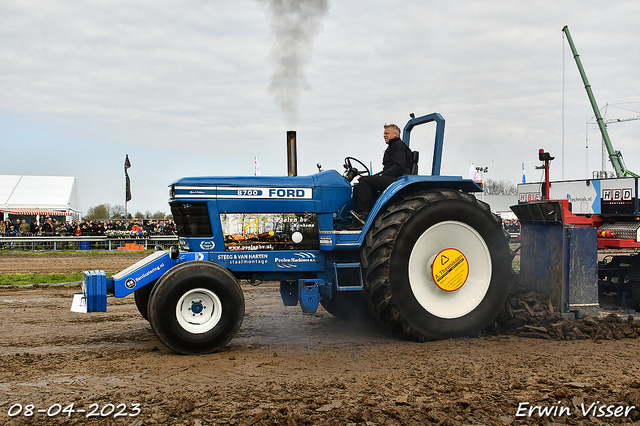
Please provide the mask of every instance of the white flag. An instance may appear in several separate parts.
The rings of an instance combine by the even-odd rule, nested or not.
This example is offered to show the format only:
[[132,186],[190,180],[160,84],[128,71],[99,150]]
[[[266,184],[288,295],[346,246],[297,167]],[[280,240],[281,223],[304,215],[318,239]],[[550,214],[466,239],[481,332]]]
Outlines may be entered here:
[[255,176],[260,176],[261,174],[260,169],[260,165],[257,159],[257,157],[256,156],[254,161],[255,171]]
[[482,180],[480,174],[476,168],[473,163],[472,164],[469,170],[469,179],[475,180],[473,181],[475,182],[481,182]]

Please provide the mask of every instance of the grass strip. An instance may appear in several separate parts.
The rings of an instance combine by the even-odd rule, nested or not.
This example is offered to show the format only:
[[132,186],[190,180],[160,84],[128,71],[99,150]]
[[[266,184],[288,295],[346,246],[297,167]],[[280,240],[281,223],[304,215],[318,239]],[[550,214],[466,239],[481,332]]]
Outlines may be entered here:
[[27,250],[4,250],[0,251],[0,256],[13,256],[17,255],[34,256],[79,256],[98,256],[123,255],[129,255],[150,254],[156,251],[153,248],[148,250],[136,251],[106,250],[89,250],[85,251],[71,250],[51,250],[47,251]]
[[[75,272],[71,273],[18,273],[0,274],[0,285],[10,285],[19,286],[35,284],[52,284],[61,283],[82,281],[83,277],[82,272]],[[107,273],[107,277],[113,274]]]

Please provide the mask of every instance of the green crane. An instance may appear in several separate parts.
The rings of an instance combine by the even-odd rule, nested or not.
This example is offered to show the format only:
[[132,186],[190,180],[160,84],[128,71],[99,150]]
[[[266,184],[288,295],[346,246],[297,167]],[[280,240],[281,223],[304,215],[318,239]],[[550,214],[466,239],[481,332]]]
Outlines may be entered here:
[[567,25],[561,30],[565,33],[574,58],[583,81],[589,99],[597,121],[597,123],[609,155],[609,158],[615,171],[617,177],[629,177],[627,176],[639,177],[638,175],[626,169],[621,151],[615,151],[612,144],[608,133],[607,128],[599,109],[589,82],[576,49]]

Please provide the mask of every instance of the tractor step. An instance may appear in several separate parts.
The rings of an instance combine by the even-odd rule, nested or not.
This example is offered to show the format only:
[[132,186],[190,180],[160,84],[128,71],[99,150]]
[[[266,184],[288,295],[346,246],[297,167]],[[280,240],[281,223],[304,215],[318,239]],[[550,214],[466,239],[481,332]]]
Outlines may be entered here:
[[356,262],[348,263],[331,262],[335,276],[336,289],[339,291],[356,291],[363,290],[363,281],[361,267],[360,263]]

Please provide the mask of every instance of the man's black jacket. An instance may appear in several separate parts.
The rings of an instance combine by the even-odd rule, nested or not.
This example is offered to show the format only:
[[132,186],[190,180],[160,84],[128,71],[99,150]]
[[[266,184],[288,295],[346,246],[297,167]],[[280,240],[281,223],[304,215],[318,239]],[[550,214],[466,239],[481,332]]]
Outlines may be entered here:
[[383,170],[380,174],[384,176],[392,176],[396,178],[403,175],[410,174],[412,166],[412,152],[408,146],[398,137],[390,140],[388,146],[385,151],[383,157]]

